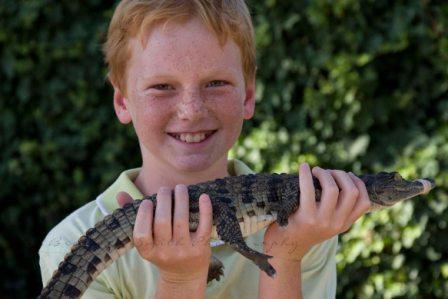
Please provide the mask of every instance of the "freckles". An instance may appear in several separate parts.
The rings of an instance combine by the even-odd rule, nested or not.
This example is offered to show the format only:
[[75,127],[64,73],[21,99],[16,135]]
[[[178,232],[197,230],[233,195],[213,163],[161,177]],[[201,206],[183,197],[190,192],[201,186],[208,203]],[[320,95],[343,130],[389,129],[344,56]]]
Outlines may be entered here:
[[242,101],[233,96],[226,96],[225,98],[219,97],[213,98],[215,97],[210,97],[208,100],[211,110],[216,112],[220,115],[224,116],[227,118],[234,118],[232,119],[238,118],[243,115],[243,108]]
[[143,131],[149,131],[144,134],[150,134],[151,129],[158,129],[164,126],[168,118],[169,112],[170,109],[161,101],[154,98],[150,96],[139,96],[132,99],[136,103],[135,107],[136,121],[138,125]]

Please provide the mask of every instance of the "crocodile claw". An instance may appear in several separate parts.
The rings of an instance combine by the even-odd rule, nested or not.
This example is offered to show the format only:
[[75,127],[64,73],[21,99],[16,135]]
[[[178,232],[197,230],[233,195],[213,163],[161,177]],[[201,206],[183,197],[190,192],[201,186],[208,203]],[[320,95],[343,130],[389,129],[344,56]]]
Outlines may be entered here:
[[221,261],[217,258],[213,256],[211,258],[208,272],[207,283],[215,279],[218,281],[220,281],[221,276],[225,275],[224,274],[224,270],[223,272],[224,267]]

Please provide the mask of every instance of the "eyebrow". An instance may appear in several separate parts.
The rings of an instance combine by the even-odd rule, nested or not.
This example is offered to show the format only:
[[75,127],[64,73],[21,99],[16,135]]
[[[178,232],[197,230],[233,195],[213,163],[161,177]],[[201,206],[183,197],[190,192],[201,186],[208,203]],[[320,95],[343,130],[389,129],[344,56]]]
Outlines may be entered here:
[[237,73],[236,75],[235,72],[228,69],[225,69],[225,71],[216,69],[211,71],[208,74],[208,76],[216,76],[218,77],[223,76],[227,76],[236,77]]
[[[146,76],[143,76],[139,77],[139,82],[146,82],[150,80],[159,81],[177,81],[177,77],[173,75],[166,73],[162,73],[160,74],[154,74]],[[215,69],[210,71],[205,74],[205,78],[214,77],[230,77],[234,78],[237,76],[234,71],[218,69]]]
[[174,80],[175,78],[175,76],[169,74],[165,74],[161,73],[163,74],[155,74],[146,76],[142,76],[138,78],[142,81],[155,80]]

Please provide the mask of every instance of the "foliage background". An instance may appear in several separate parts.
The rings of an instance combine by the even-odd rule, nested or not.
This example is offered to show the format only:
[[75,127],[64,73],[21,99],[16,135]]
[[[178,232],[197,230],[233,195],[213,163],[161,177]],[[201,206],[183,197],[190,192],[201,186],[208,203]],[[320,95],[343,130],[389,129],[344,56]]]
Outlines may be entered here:
[[[448,209],[448,7],[447,1],[415,0],[370,0],[256,1],[249,1],[256,28],[259,62],[256,117],[246,125],[241,139],[232,151],[232,156],[241,157],[258,171],[296,171],[299,162],[307,161],[314,165],[351,170],[357,173],[398,170],[406,177],[435,176],[438,188],[428,196],[365,217],[341,238],[338,260],[338,298],[448,298]],[[72,1],[30,0],[1,0],[0,5],[0,174],[1,179],[0,246],[0,298],[27,298],[36,296],[41,288],[37,251],[46,233],[68,213],[92,199],[111,183],[120,171],[140,165],[139,152],[132,128],[119,125],[113,113],[111,88],[105,83],[105,70],[100,49],[112,11],[112,4],[97,0]]]

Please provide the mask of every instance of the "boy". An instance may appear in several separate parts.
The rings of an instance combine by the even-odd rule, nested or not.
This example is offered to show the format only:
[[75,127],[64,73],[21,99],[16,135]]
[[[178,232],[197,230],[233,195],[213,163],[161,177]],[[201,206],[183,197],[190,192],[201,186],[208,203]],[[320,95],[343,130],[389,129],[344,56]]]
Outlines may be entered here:
[[[206,296],[212,298],[271,298],[275,296],[286,298],[334,298],[336,285],[335,256],[338,234],[348,229],[352,223],[368,210],[370,203],[363,183],[353,175],[340,171],[330,171],[315,167],[312,172],[319,180],[323,189],[321,202],[316,204],[309,165],[300,165],[300,207],[290,218],[286,229],[274,224],[246,239],[248,246],[274,256],[269,262],[278,270],[274,278],[269,277],[246,259],[225,245],[215,242],[209,243],[212,219],[210,199],[204,193],[200,199],[200,223],[196,232],[190,233],[188,227],[188,196],[185,185],[233,175],[247,174],[252,171],[239,160],[228,160],[228,152],[239,136],[243,122],[253,116],[255,104],[255,55],[252,26],[248,10],[243,0],[223,1],[163,1],[123,0],[117,7],[111,22],[105,49],[106,60],[109,67],[109,77],[114,89],[114,107],[119,121],[125,124],[133,123],[140,145],[143,164],[141,168],[123,172],[111,186],[95,200],[85,205],[67,217],[48,234],[39,252],[42,278],[45,285],[69,248],[86,230],[113,210],[135,198],[157,193],[157,206],[153,216],[151,201],[144,201],[139,209],[134,230],[135,249],[128,252],[103,272],[90,286],[84,298],[201,298]],[[206,280],[211,251],[225,264],[225,279],[207,284]]]

